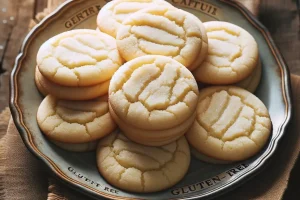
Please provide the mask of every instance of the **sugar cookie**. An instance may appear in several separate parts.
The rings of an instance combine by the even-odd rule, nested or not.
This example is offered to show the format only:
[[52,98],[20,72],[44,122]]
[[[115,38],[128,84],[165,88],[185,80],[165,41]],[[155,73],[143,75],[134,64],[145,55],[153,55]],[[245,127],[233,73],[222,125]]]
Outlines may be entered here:
[[116,38],[117,32],[120,26],[125,19],[132,14],[142,9],[152,7],[150,6],[159,5],[163,5],[171,7],[173,6],[167,2],[163,0],[113,0],[108,3],[104,6],[101,9],[97,17],[97,25],[100,30],[105,33],[110,35],[115,38]]
[[254,70],[257,65],[259,58],[258,51],[258,47],[256,42],[254,38],[246,31],[240,27],[230,23],[217,21],[207,22],[203,23],[205,27],[207,33],[208,39],[208,54],[201,65],[197,69],[193,71],[193,73],[197,81],[209,84],[233,84],[242,80],[249,76]]
[[44,43],[40,48],[37,55],[37,63],[39,70],[47,79],[60,85],[69,86],[89,86],[98,84],[109,80],[113,74],[122,64],[122,60],[117,49],[115,39],[108,35],[95,30],[81,29],[68,31],[51,38]]
[[65,150],[73,152],[85,152],[92,151],[96,149],[97,145],[100,142],[97,140],[93,141],[84,143],[67,143],[59,142],[52,140],[50,141],[55,144],[57,146]]
[[116,125],[108,112],[108,108],[107,97],[86,101],[74,101],[60,100],[49,94],[42,102],[38,108],[37,117],[37,121],[40,128],[46,136],[53,140],[60,142],[69,143],[83,143],[93,141],[103,137],[112,132],[116,127]]
[[198,89],[197,84],[191,72],[178,62],[170,58],[163,56],[148,55],[148,56],[139,57],[124,64],[112,77],[109,89],[109,102],[112,109],[118,117],[126,123],[135,127],[147,130],[160,130],[175,127],[191,117],[195,111],[198,98]]
[[192,146],[200,153],[213,158],[225,161],[237,161],[246,159],[252,156],[262,149],[269,137],[271,132],[271,120],[267,109],[263,103],[254,95],[244,89],[236,87],[225,86],[223,87],[211,87],[201,90],[199,97],[199,102],[197,108],[197,115],[194,123],[187,133],[186,136],[191,146]]
[[207,53],[207,46],[203,45],[202,42],[207,43],[205,29],[201,21],[191,14],[182,10],[173,7],[163,6],[157,6],[145,9],[144,9],[131,15],[125,20],[119,28],[117,35],[117,43],[118,49],[123,58],[128,61],[144,55],[161,55],[170,57],[181,63],[189,69],[192,70],[200,65]]
[[73,100],[86,100],[93,99],[100,96],[107,95],[109,86],[110,80],[104,82],[96,85],[91,86],[79,87],[75,87],[63,86],[52,82],[48,80],[39,72],[38,67],[36,67],[35,74],[35,82],[38,89],[45,97],[49,94],[50,94],[58,98],[58,99]]
[[147,130],[135,127],[128,124],[127,124],[117,117],[113,110],[113,109],[110,108],[110,113],[119,127],[126,136],[127,137],[131,140],[138,143],[149,146],[160,146],[168,144],[175,141],[183,135],[183,133],[186,133],[193,123],[196,115],[196,112],[188,119],[179,125],[175,127],[169,128],[171,129],[155,130]]
[[188,144],[184,136],[174,142],[164,146],[158,147],[149,147],[135,143],[127,139],[123,134],[116,130],[115,132],[100,140],[96,153],[97,157],[97,162],[98,168],[102,176],[111,184],[119,188],[127,191],[143,193],[160,191],[171,187],[181,180],[188,170],[190,162],[190,152]]

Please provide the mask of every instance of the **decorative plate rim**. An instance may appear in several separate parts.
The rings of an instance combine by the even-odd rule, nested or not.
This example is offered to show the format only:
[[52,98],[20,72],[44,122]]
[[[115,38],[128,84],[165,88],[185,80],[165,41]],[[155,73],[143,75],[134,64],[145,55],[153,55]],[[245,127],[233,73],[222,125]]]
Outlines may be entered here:
[[[51,19],[60,14],[71,5],[76,4],[85,0],[68,0],[59,6],[56,10],[46,17],[29,32],[23,41],[20,52],[16,58],[14,66],[10,78],[9,90],[10,92],[10,100],[9,105],[14,122],[20,134],[25,145],[33,155],[42,160],[56,177],[61,181],[71,187],[93,198],[99,197],[99,195],[106,198],[131,199],[136,199],[138,198],[122,197],[108,194],[95,189],[74,179],[69,177],[47,156],[40,151],[35,145],[31,133],[23,121],[23,115],[18,103],[17,77],[30,42],[33,36],[39,32],[37,31],[48,23]],[[281,87],[282,92],[285,105],[285,117],[278,129],[278,133],[276,137],[272,138],[266,151],[266,155],[264,157],[260,157],[257,161],[258,164],[253,168],[245,170],[245,172],[236,177],[234,180],[227,183],[214,189],[201,194],[184,197],[184,199],[195,199],[201,197],[214,197],[233,189],[237,186],[238,183],[244,182],[252,177],[259,172],[262,167],[268,162],[276,150],[279,142],[284,134],[292,115],[291,90],[291,85],[290,81],[289,70],[283,57],[279,51],[270,34],[266,27],[260,23],[252,13],[240,3],[232,0],[217,0],[233,7],[241,12],[248,21],[262,34],[280,69]]]

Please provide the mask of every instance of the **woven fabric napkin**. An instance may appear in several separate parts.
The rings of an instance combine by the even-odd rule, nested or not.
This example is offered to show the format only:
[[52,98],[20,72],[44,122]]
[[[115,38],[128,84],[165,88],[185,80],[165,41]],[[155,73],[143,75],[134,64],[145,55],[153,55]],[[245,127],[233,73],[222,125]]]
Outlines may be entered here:
[[[7,109],[0,114],[0,199],[9,200],[26,200],[30,199],[37,200],[43,199],[54,200],[88,200],[91,199],[73,190],[64,185],[58,180],[51,176],[45,165],[41,161],[37,159],[26,149],[12,120],[9,121],[11,112]],[[296,130],[300,130],[300,124],[296,122],[300,119],[300,105],[297,105],[297,100],[300,98],[295,91],[293,101],[294,105],[294,115],[292,121],[279,146],[268,166],[254,178],[242,185],[238,188],[222,196],[222,199],[259,199],[274,200],[281,199],[287,187],[290,177],[290,173],[299,155],[300,149],[300,135]],[[247,8],[255,14],[258,13],[259,0],[240,0]],[[300,77],[296,76],[292,76],[292,87],[294,91],[300,86]],[[7,123],[8,127],[6,132]]]

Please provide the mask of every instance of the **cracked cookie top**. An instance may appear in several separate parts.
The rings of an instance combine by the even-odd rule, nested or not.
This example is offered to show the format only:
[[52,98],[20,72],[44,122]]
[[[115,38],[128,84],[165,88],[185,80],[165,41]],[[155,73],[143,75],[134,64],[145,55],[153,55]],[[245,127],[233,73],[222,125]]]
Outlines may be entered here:
[[151,147],[138,144],[133,142],[128,139],[118,130],[99,141],[97,151],[97,163],[99,171],[106,180],[113,185],[125,190],[133,192],[154,192],[169,188],[181,180],[187,172],[190,162],[190,152],[188,144],[184,136],[172,143],[159,147]]
[[122,64],[122,59],[120,56],[116,46],[116,42],[114,38],[98,31],[85,29],[79,29],[77,30],[67,31],[51,38],[44,43],[40,48],[37,55],[37,64],[40,72],[48,79],[58,84],[66,86],[88,86],[98,84],[109,80],[113,74]]
[[114,112],[120,119],[129,124],[142,129],[151,130],[159,130],[174,127],[186,120],[195,112],[198,98],[198,89],[197,84],[191,72],[178,62],[170,58],[163,56],[154,56],[150,55],[137,58],[124,64],[112,77],[109,89],[109,103]]
[[110,35],[116,38],[117,32],[120,26],[125,19],[129,16],[138,11],[142,9],[148,8],[152,6],[158,5],[162,5],[166,6],[173,7],[172,5],[167,2],[163,0],[114,0],[104,5],[106,6],[102,7],[97,17],[97,23],[98,27],[101,31]]
[[201,90],[199,96],[199,102],[197,108],[197,114],[196,119],[190,130],[187,132],[186,136],[190,144],[197,150],[205,155],[221,160],[232,161],[244,160],[252,156],[260,150],[264,146],[268,139],[271,131],[271,120],[267,109],[263,103],[253,94],[241,88],[235,87],[211,87]]
[[107,96],[92,100],[82,101],[77,101],[57,100],[53,95],[48,95],[42,102],[38,108],[37,117],[37,121],[40,128],[46,136],[53,140],[61,142],[70,143],[83,143],[96,140],[105,136],[113,131],[117,127],[111,116],[108,110]]
[[203,57],[199,53],[206,54],[206,51],[201,51],[203,39],[206,33],[202,33],[201,30],[205,30],[201,21],[191,14],[182,10],[173,7],[163,6],[156,6],[150,8],[144,9],[131,15],[125,20],[124,20],[117,33],[117,46],[123,58],[128,61],[144,55],[160,55],[167,56],[176,60],[185,66],[190,69],[191,65],[198,61],[198,57]]
[[245,30],[240,27],[230,23],[224,22],[214,21],[212,22],[207,22],[203,23],[205,27],[207,33],[208,39],[208,54],[201,65],[196,69],[193,73],[196,79],[201,82],[211,84],[232,84],[242,80],[251,74],[256,67],[259,59],[258,48],[257,44],[254,38]]

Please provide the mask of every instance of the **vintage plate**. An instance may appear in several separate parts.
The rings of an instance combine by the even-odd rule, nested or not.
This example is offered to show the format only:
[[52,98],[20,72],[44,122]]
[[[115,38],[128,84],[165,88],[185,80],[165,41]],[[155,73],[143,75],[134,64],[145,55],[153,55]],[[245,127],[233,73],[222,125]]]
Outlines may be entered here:
[[45,162],[57,177],[72,187],[86,194],[96,198],[102,196],[110,198],[133,199],[151,199],[184,198],[188,199],[199,198],[206,198],[214,196],[229,190],[255,175],[274,153],[280,139],[283,135],[291,115],[290,84],[288,70],[268,31],[244,8],[240,5],[229,1],[209,1],[172,0],[174,5],[194,14],[202,19],[202,21],[217,20],[228,21],[244,28],[254,36],[259,46],[260,55],[263,67],[262,79],[256,94],[265,104],[269,110],[273,124],[273,131],[267,146],[256,156],[243,162],[225,165],[213,165],[192,159],[190,168],[185,178],[172,188],[161,192],[148,194],[140,194],[124,192],[108,184],[98,173],[95,160],[95,153],[73,153],[62,150],[51,143],[45,138],[39,129],[36,120],[36,112],[42,98],[38,92],[34,82],[34,71],[36,54],[41,44],[49,38],[61,32],[73,29],[84,28],[96,29],[95,21],[98,11],[106,2],[102,0],[76,0],[66,2],[31,31],[25,39],[20,54],[17,58],[11,78],[11,98],[10,105],[15,123],[25,144],[32,153]]

